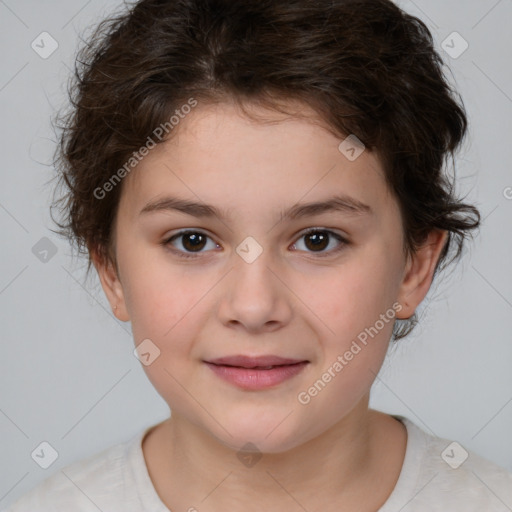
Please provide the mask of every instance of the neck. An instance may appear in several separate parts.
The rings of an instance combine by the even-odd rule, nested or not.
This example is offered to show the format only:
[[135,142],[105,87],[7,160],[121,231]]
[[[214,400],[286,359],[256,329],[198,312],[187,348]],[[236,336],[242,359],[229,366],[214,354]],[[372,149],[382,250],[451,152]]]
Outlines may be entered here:
[[[203,512],[241,509],[248,510],[281,510],[284,504],[299,504],[307,510],[317,509],[320,503],[325,503],[322,510],[344,510],[339,503],[353,503],[358,510],[363,510],[366,502],[369,510],[376,510],[387,498],[397,481],[405,452],[405,438],[401,438],[402,450],[397,449],[398,435],[404,435],[403,426],[388,416],[368,409],[368,396],[345,417],[320,436],[282,453],[264,453],[259,459],[249,460],[244,464],[237,456],[237,452],[221,443],[207,432],[175,413],[157,427],[152,438],[148,435],[143,445],[149,472],[156,490],[165,504],[172,510],[199,510]],[[394,468],[382,467],[383,460],[388,466],[395,461]],[[381,482],[380,494],[375,482]],[[373,493],[367,492],[370,485]]]

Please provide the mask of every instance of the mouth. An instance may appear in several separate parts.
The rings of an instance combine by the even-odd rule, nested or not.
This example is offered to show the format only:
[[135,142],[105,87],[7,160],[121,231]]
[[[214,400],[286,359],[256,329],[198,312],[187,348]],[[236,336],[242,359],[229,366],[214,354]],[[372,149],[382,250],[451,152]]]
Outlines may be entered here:
[[259,390],[274,387],[291,378],[299,374],[310,362],[305,360],[286,358],[272,355],[253,357],[238,355],[209,360],[204,362],[218,377],[240,388],[248,390]]

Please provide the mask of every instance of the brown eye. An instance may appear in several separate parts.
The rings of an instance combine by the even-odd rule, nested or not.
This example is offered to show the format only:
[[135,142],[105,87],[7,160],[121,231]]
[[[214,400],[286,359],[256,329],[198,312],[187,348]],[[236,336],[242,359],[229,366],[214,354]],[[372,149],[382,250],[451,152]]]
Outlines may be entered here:
[[[306,252],[318,253],[318,256],[329,256],[343,249],[345,245],[348,245],[348,241],[338,234],[330,230],[318,229],[314,229],[303,234],[299,239],[304,239],[304,244]],[[293,246],[301,245],[296,242]],[[330,246],[331,246],[331,250],[325,250]]]
[[[172,246],[172,250],[180,256],[183,257],[193,257],[197,254],[199,256],[208,244],[208,241],[212,239],[204,233],[197,231],[183,231],[174,235],[163,242],[163,246]],[[211,240],[212,249],[219,246]]]
[[206,241],[206,237],[200,233],[192,233],[188,234],[182,235],[183,244],[184,248],[188,251],[198,251],[205,247],[204,246]]
[[329,240],[329,236],[324,232],[314,232],[305,236],[306,246],[310,249],[315,251],[318,250],[324,250],[328,245]]

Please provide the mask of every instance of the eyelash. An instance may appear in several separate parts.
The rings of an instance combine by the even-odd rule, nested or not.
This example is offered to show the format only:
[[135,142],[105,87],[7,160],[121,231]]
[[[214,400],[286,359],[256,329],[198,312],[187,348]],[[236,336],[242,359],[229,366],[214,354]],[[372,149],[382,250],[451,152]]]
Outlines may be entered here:
[[[327,229],[313,228],[301,234],[301,235],[297,240],[312,234],[319,233],[327,233],[338,241],[341,244],[336,248],[326,252],[320,252],[316,253],[313,251],[311,252],[321,258],[331,256],[341,251],[349,242],[343,237],[337,233]],[[178,232],[165,240],[160,244],[170,250],[179,257],[186,259],[192,259],[200,257],[201,252],[193,253],[189,253],[169,247],[169,246],[173,240],[189,234],[200,234],[212,239],[206,233],[196,230],[186,230]]]

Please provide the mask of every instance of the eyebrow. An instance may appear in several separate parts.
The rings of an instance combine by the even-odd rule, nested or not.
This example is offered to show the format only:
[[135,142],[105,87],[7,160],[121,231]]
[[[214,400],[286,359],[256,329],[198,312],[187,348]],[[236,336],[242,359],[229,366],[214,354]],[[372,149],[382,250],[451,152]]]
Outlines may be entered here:
[[[370,206],[346,195],[336,195],[326,200],[307,203],[297,203],[287,210],[281,212],[281,220],[285,219],[292,220],[329,212],[340,212],[349,215],[359,216],[372,214],[373,212]],[[140,212],[139,215],[155,212],[176,211],[200,218],[225,218],[229,217],[229,210],[221,209],[205,203],[191,201],[174,197],[166,197],[147,203]]]

